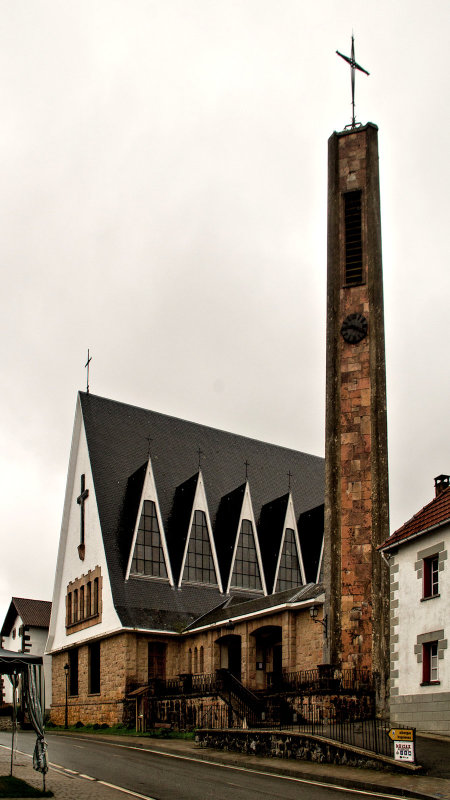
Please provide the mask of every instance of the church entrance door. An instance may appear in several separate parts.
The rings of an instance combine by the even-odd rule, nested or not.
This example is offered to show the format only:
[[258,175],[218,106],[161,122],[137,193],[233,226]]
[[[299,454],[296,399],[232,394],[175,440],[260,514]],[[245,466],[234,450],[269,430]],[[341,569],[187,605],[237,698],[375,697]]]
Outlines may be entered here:
[[148,642],[148,679],[149,683],[153,679],[165,679],[166,671],[166,651],[167,647],[165,643],[157,642]]
[[228,669],[234,677],[241,681],[241,636],[231,634],[221,637],[217,640],[220,647],[220,667],[223,669]]

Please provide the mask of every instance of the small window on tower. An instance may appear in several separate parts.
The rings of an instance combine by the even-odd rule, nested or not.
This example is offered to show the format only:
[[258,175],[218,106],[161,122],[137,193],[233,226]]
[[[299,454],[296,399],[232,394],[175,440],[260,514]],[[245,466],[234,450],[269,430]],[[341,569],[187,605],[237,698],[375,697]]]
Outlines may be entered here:
[[363,283],[362,235],[361,190],[345,193],[344,196],[345,247],[345,286],[357,285]]

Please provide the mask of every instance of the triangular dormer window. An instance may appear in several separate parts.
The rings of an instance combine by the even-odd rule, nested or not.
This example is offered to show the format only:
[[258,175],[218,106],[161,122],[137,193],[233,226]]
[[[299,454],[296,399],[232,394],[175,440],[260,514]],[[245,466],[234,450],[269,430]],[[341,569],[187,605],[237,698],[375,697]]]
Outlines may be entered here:
[[248,518],[241,521],[241,527],[234,560],[234,565],[231,580],[231,588],[253,589],[262,590],[262,584],[252,523]]
[[218,562],[211,530],[202,474],[200,470],[198,475],[189,527],[189,530],[184,552],[180,583],[191,582],[213,585],[218,587],[222,592]]
[[279,592],[301,586],[306,583],[297,528],[296,524],[292,498],[291,494],[289,497],[284,526],[283,535],[278,560],[275,579],[274,591]]
[[199,510],[195,510],[192,522],[187,553],[183,572],[182,581],[192,581],[217,585],[217,581],[213,557],[209,537],[206,515],[204,511]]
[[142,469],[135,474],[130,482],[133,492],[136,488],[132,482],[142,485],[141,497],[139,505],[137,521],[132,544],[127,574],[127,578],[132,577],[149,577],[167,579],[173,583],[168,553],[158,503],[151,462],[149,461],[145,471],[145,475],[142,479]]
[[291,528],[286,528],[284,532],[284,539],[281,553],[275,592],[278,592],[301,586],[303,582],[301,574],[300,565],[295,537],[295,531]]
[[133,556],[130,569],[130,575],[141,575],[166,578],[168,577],[161,537],[155,502],[150,500],[144,500],[139,522]]
[[250,494],[249,485],[247,481],[243,500],[238,533],[233,554],[231,573],[228,590],[233,589],[241,589],[263,591],[266,595],[266,587],[258,538],[256,532],[256,528]]

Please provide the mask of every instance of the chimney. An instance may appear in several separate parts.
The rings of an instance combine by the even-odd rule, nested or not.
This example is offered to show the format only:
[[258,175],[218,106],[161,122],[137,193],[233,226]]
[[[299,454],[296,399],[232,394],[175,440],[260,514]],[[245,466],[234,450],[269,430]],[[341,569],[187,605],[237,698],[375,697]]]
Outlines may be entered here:
[[437,497],[445,490],[449,487],[450,483],[450,476],[448,475],[442,474],[434,478],[435,488],[435,497]]

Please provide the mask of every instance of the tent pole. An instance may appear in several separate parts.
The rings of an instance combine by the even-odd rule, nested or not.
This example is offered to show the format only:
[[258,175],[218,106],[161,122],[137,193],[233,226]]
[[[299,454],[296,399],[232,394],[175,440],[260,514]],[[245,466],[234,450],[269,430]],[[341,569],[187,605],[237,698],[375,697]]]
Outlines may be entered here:
[[10,771],[10,777],[13,773],[13,762],[14,754],[15,738],[17,719],[16,696],[16,673],[13,673],[12,677],[13,689],[13,707],[12,730],[11,758]]

